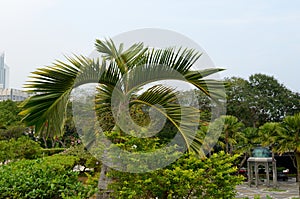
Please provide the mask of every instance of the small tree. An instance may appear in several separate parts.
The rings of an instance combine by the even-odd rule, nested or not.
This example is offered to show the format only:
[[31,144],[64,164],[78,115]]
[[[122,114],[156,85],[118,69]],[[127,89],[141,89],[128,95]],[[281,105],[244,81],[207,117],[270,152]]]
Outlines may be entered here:
[[238,157],[237,155],[231,156],[222,152],[213,154],[210,158],[199,159],[194,154],[186,154],[168,167],[151,172],[138,174],[124,173],[117,171],[112,171],[108,174],[116,180],[109,186],[114,190],[113,197],[120,199],[125,199],[129,198],[136,199],[143,198],[147,199],[154,198],[166,199],[173,198],[205,198],[209,199],[222,198],[234,198],[236,194],[235,186],[241,183],[244,177],[235,175],[237,168],[233,166],[234,160]]
[[294,114],[300,111],[300,97],[299,93],[295,93],[286,88],[283,84],[279,83],[274,77],[262,74],[254,74],[249,77],[249,80],[245,80],[241,78],[236,78],[234,77],[226,80],[228,84],[227,91],[227,113],[235,116],[247,126],[252,127],[258,127],[262,125],[267,122],[281,122],[285,116]]
[[33,141],[27,137],[21,137],[17,139],[3,140],[0,141],[0,161],[1,163],[5,163],[7,161],[14,161],[20,159],[33,159],[41,156],[41,149],[42,149],[38,143],[34,141]]
[[245,139],[242,132],[242,128],[244,127],[243,123],[242,123],[237,120],[239,119],[234,116],[228,115],[224,115],[217,119],[212,123],[212,127],[211,130],[214,131],[214,127],[218,128],[223,125],[223,128],[218,144],[225,152],[231,154],[232,156],[234,151],[237,147],[237,143],[238,145],[239,141]]
[[[33,78],[26,85],[29,91],[35,93],[35,95],[26,100],[22,105],[22,112],[23,120],[29,125],[35,126],[36,133],[48,136],[62,136],[64,133],[64,125],[67,107],[71,93],[74,88],[87,83],[97,83],[98,85],[96,100],[98,104],[96,112],[109,115],[112,113],[112,100],[114,91],[118,94],[119,104],[114,107],[119,114],[127,113],[124,108],[128,99],[128,106],[141,105],[155,110],[163,115],[176,129],[180,134],[188,151],[192,151],[199,154],[202,152],[199,146],[199,141],[195,142],[192,130],[198,125],[198,116],[199,110],[190,106],[179,106],[175,91],[160,84],[149,88],[141,93],[143,87],[148,83],[163,79],[166,80],[182,80],[182,78],[202,92],[209,96],[220,96],[220,93],[215,89],[209,91],[207,81],[211,82],[214,88],[219,88],[223,86],[223,82],[218,82],[205,77],[223,70],[215,68],[197,71],[191,68],[202,54],[192,49],[171,48],[161,49],[151,49],[144,47],[143,43],[134,44],[125,50],[123,44],[116,46],[112,40],[96,40],[96,48],[98,52],[102,54],[102,60],[78,56],[69,59],[69,63],[58,61],[53,66],[37,69],[33,74]],[[101,175],[99,179],[99,188],[106,189],[107,183],[105,174],[109,167],[103,163]],[[114,122],[114,129],[120,129],[120,123],[123,122],[127,127],[130,120],[123,119]],[[153,79],[153,75],[157,75],[160,77]],[[182,118],[187,118],[184,122]],[[181,123],[185,125],[178,125]]]
[[[296,115],[290,116],[285,117],[282,123],[267,123],[263,125],[260,129],[261,140],[263,145],[268,146],[272,146],[272,148],[273,152],[277,152],[281,154],[285,153],[286,152],[294,152],[296,158],[297,166],[297,179],[299,183],[300,177],[300,122],[300,113],[297,113]],[[299,196],[300,194],[300,183],[299,185]]]

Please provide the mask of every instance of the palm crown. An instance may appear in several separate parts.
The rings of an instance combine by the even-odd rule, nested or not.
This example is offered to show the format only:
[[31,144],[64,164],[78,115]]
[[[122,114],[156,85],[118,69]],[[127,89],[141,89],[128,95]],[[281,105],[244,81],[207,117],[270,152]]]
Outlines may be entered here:
[[[134,44],[125,50],[123,44],[117,47],[112,40],[96,40],[96,48],[98,52],[102,54],[101,59],[92,59],[82,56],[76,56],[73,58],[68,58],[69,63],[58,61],[51,66],[40,68],[33,72],[31,78],[25,86],[33,95],[22,103],[22,110],[20,114],[23,115],[23,119],[28,125],[35,126],[36,133],[44,133],[58,136],[63,134],[63,129],[65,118],[67,105],[73,88],[88,83],[98,83],[97,104],[97,111],[112,113],[112,106],[117,108],[116,113],[124,113],[120,107],[125,104],[130,107],[136,104],[140,104],[151,107],[161,114],[174,125],[182,137],[188,150],[191,150],[201,154],[200,140],[195,139],[195,132],[199,123],[199,110],[193,107],[180,105],[176,97],[176,92],[172,89],[162,85],[157,85],[149,88],[141,92],[141,87],[150,82],[161,80],[179,80],[186,81],[212,98],[218,99],[225,96],[220,90],[223,86],[222,82],[217,81],[206,78],[208,76],[222,70],[217,68],[207,69],[199,71],[193,70],[191,68],[202,54],[191,49],[172,48],[160,49],[151,49],[146,47],[141,43]],[[115,126],[122,126],[122,121],[117,117]],[[114,99],[125,99],[123,100],[112,100]]]

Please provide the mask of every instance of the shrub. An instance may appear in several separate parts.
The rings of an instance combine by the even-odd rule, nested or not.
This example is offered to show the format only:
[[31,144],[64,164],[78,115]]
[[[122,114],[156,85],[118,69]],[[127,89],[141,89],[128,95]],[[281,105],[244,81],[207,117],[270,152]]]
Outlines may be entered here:
[[0,167],[0,198],[66,198],[75,196],[79,196],[82,198],[89,198],[96,190],[91,186],[85,186],[80,182],[78,180],[78,173],[72,171],[77,158],[73,156],[54,155],[46,158],[33,160],[22,160],[4,165]]
[[84,167],[85,170],[87,168],[92,169],[96,172],[100,170],[101,166],[100,162],[94,156],[90,154],[90,152],[85,149],[84,145],[80,144],[80,145],[73,146],[69,148],[62,153],[63,155],[76,156],[79,160],[75,163]]
[[10,161],[11,161],[19,159],[33,159],[39,157],[41,157],[41,148],[38,143],[34,141],[27,137],[21,137],[16,140],[15,139],[5,140],[1,140],[0,143],[0,162],[5,163],[3,162]]
[[110,187],[113,191],[112,195],[116,198],[195,198],[234,198],[236,194],[235,187],[238,184],[242,183],[243,177],[234,175],[237,169],[232,164],[237,157],[236,155],[232,157],[224,152],[212,155],[210,158],[200,159],[191,154],[186,154],[168,167],[151,172],[138,174],[128,173],[124,173],[116,171],[112,171],[108,174],[115,180],[110,185]]

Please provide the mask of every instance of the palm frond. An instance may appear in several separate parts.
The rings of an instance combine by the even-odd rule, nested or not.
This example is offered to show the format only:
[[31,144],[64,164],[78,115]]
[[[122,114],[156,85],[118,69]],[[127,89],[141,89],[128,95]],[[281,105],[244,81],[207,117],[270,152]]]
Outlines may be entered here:
[[96,45],[95,43],[96,48],[99,53],[103,53],[103,57],[111,61],[116,62],[116,64],[119,68],[122,74],[125,74],[129,69],[141,64],[142,63],[144,59],[144,55],[147,51],[148,49],[144,47],[143,43],[138,43],[134,44],[127,49],[127,50],[123,51],[123,48],[124,44],[120,44],[119,48],[118,50],[114,43],[111,39],[107,39],[103,41],[101,40],[96,40]]
[[77,56],[74,58],[68,58],[69,64],[59,61],[50,66],[38,69],[31,76],[32,80],[28,81],[25,85],[29,92],[35,93],[35,95],[31,96],[20,105],[22,109],[20,113],[23,117],[23,121],[30,126],[35,126],[36,133],[43,133],[54,135],[62,135],[64,124],[67,105],[72,89],[76,86],[87,83],[98,82],[101,71],[98,61],[91,60],[82,56]]
[[176,48],[166,48],[168,49],[151,50],[146,56],[145,62],[144,64],[148,66],[147,68],[153,67],[158,68],[169,68],[169,71],[173,70],[177,72],[184,77],[184,80],[193,85],[202,91],[207,95],[211,97],[216,97],[224,99],[225,98],[224,93],[224,86],[223,82],[209,79],[204,79],[204,78],[216,73],[225,70],[218,68],[213,68],[194,71],[190,69],[201,56],[202,54],[198,52],[193,49],[185,49],[179,48],[177,51]]
[[201,55],[201,53],[197,52],[193,49],[183,49],[182,51],[182,48],[177,49],[174,47],[169,47],[171,48],[161,49],[155,50],[153,49],[146,54],[145,64],[150,65],[163,65],[168,66],[180,73],[184,74],[190,70],[194,63],[198,60]]
[[199,114],[200,116],[199,110],[192,107],[183,106],[178,104],[175,91],[171,89],[161,85],[157,85],[149,89],[135,99],[131,100],[131,104],[143,104],[147,106],[151,107],[155,109],[172,123],[176,128],[180,134],[183,141],[185,145],[189,151],[193,151],[198,154],[203,155],[201,148],[199,145],[200,139],[196,139],[196,133],[199,123]]

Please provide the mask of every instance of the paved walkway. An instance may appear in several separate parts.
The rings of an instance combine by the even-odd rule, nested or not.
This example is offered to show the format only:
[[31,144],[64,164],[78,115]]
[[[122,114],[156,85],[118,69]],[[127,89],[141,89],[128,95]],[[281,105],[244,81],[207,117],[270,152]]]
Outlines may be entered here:
[[281,190],[279,191],[267,191],[273,187],[268,187],[262,184],[258,186],[258,188],[254,187],[256,186],[249,187],[247,183],[237,186],[237,194],[236,198],[243,198],[248,197],[251,199],[253,199],[255,195],[260,195],[261,199],[265,199],[267,195],[272,197],[274,199],[290,199],[294,197],[299,197],[298,190],[298,183],[296,183],[296,179],[294,178],[289,178],[289,180],[287,181],[279,181],[278,184],[278,190]]

